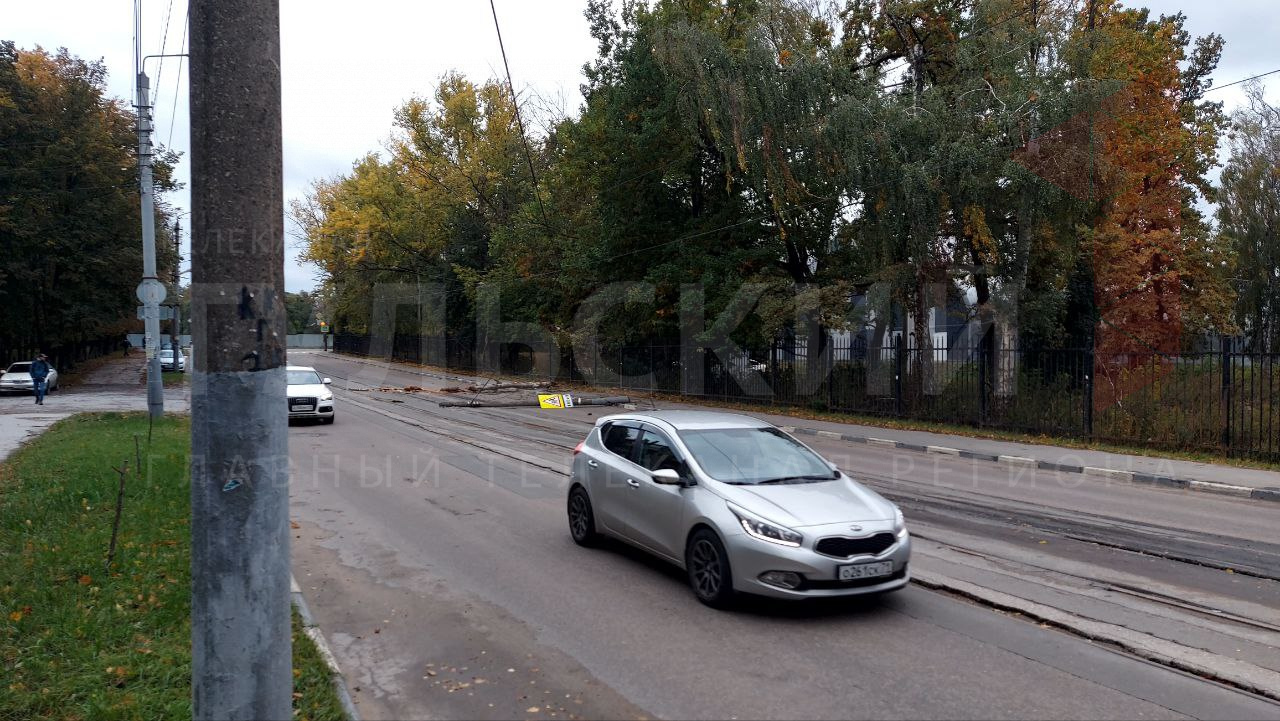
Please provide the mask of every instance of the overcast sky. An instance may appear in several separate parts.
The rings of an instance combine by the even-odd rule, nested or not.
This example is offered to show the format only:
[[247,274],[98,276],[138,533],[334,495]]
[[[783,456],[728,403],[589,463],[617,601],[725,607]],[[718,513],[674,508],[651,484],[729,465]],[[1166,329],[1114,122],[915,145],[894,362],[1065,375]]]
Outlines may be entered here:
[[[281,0],[285,200],[302,197],[312,180],[340,175],[366,152],[379,150],[389,135],[394,108],[415,95],[429,95],[441,74],[456,69],[476,81],[501,75],[501,56],[487,0]],[[516,89],[554,101],[570,114],[580,107],[581,66],[596,54],[583,13],[587,0],[495,0]],[[0,0],[0,39],[14,40],[21,47],[66,48],[85,59],[104,59],[110,71],[109,93],[125,99],[133,96],[133,0]],[[1216,77],[1217,85],[1280,68],[1280,17],[1275,0],[1147,0],[1153,14],[1185,12],[1192,35],[1218,32],[1227,44]],[[155,99],[156,139],[186,153],[188,142],[185,65],[174,58],[147,64]],[[142,0],[144,53],[181,52],[188,0]],[[296,263],[297,241],[290,237],[285,273],[288,290],[312,289],[316,270]],[[1244,98],[1238,85],[1212,95],[1232,108]],[[1269,99],[1280,99],[1280,74],[1269,78]],[[183,211],[190,207],[186,190],[169,199]],[[185,184],[190,172],[185,155],[177,176]]]

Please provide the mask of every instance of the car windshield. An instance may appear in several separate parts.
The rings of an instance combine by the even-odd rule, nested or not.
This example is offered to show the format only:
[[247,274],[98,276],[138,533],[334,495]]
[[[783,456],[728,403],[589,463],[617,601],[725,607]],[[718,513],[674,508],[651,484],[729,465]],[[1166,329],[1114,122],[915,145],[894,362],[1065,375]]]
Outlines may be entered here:
[[748,485],[771,483],[809,482],[835,479],[839,476],[824,460],[801,444],[775,428],[726,428],[682,431],[680,436],[701,468],[715,480],[733,484]]
[[287,383],[290,385],[304,385],[319,384],[322,382],[317,372],[313,370],[287,370]]
[[30,363],[13,363],[7,370],[7,372],[14,373],[27,373],[30,369]]

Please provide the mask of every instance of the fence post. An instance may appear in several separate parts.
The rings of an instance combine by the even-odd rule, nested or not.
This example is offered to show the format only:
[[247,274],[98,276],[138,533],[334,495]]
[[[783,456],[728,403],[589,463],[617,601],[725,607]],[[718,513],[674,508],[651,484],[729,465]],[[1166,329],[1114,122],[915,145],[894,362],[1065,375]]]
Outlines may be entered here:
[[903,414],[903,381],[904,363],[905,359],[904,354],[904,349],[905,333],[895,337],[895,359],[894,382],[895,410],[897,416],[901,417]]
[[776,403],[778,399],[777,374],[777,361],[778,357],[777,350],[778,339],[775,337],[770,340],[769,362],[770,388],[772,396],[771,401]]
[[987,391],[988,375],[988,364],[991,358],[991,341],[993,337],[992,332],[985,332],[979,341],[978,354],[978,425],[981,426],[985,424],[988,414],[988,395]]
[[649,383],[648,383],[650,392],[657,391],[654,387],[654,382],[656,379],[654,372],[655,365],[654,364],[654,347],[652,341],[649,342],[649,362],[648,367]]
[[821,338],[824,356],[825,354],[828,360],[825,381],[827,392],[827,397],[826,410],[831,411],[834,407],[834,382],[835,348],[834,339],[832,339],[823,327]]
[[1232,439],[1232,375],[1231,342],[1229,338],[1224,336],[1220,339],[1222,360],[1221,383],[1222,403],[1224,410],[1224,421],[1222,433],[1222,445],[1225,451],[1230,455]]
[[1084,350],[1085,373],[1084,378],[1084,429],[1086,437],[1092,438],[1094,434],[1094,391],[1095,353],[1094,348],[1090,346]]

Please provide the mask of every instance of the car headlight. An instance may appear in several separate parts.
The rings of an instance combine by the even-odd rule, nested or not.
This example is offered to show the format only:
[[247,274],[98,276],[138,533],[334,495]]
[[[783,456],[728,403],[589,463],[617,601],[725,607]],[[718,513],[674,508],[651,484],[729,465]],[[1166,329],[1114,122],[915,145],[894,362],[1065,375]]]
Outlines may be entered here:
[[746,533],[756,539],[775,544],[790,547],[798,547],[803,539],[802,534],[780,525],[762,519],[732,505],[728,505],[729,509],[734,513]]
[[325,401],[333,401],[333,393],[327,393],[320,396],[318,400]]
[[894,532],[898,539],[902,539],[906,537],[907,533],[904,516],[900,508],[895,507],[895,511],[893,524]]

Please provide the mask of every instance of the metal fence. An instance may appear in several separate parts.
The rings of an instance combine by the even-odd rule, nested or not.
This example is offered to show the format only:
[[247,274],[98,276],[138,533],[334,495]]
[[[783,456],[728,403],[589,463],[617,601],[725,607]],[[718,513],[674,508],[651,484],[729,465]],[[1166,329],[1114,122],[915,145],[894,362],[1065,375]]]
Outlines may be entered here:
[[1187,449],[1280,461],[1280,356],[1234,352],[1224,343],[1221,350],[1200,353],[1103,355],[1090,349],[1007,349],[992,346],[915,348],[897,344],[870,348],[858,338],[811,349],[802,339],[779,341],[767,347],[722,352],[671,345],[568,349],[505,344],[478,351],[473,341],[405,336],[377,341],[366,336],[336,335],[335,351],[411,361],[460,371],[520,375],[613,388],[846,413],[939,422],[1156,447]]

